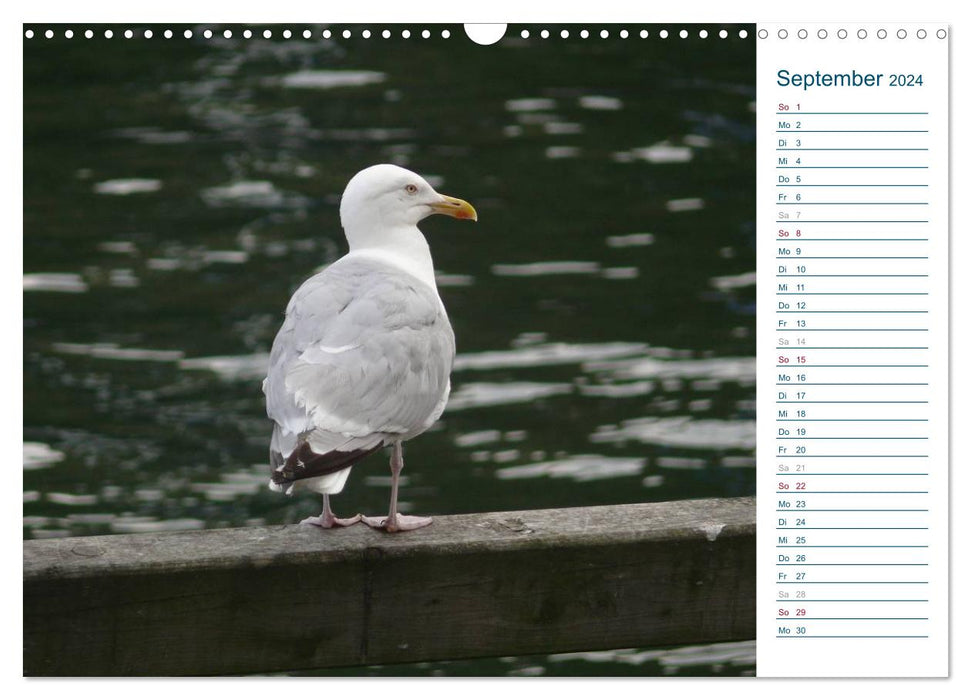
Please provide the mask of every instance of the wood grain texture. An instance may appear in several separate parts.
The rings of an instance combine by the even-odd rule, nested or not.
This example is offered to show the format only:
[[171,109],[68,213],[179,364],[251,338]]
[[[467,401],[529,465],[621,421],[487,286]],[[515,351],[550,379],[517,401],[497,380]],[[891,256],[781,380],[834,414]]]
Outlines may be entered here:
[[755,499],[738,498],[438,517],[430,528],[391,535],[361,526],[327,532],[304,525],[24,541],[24,674],[29,675],[198,675],[241,674],[341,666],[698,643],[746,639],[755,637]]

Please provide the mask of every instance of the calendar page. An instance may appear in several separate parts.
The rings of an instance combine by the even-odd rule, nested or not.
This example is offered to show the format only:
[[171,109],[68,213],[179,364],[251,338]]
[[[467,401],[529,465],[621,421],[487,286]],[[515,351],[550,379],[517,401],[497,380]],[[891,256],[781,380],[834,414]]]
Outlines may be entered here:
[[44,21],[22,23],[23,202],[10,209],[23,217],[23,676],[323,676],[937,678],[949,676],[949,378],[951,26],[943,21],[543,21],[463,24],[393,16],[341,23],[320,11],[267,22]]

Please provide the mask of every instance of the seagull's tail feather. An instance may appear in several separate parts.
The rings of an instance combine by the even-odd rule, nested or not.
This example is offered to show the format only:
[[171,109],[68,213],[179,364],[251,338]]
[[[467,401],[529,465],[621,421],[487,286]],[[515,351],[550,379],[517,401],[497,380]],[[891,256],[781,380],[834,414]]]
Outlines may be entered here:
[[379,449],[384,444],[380,441],[370,447],[345,451],[332,450],[323,454],[316,453],[307,441],[301,441],[283,463],[272,472],[270,486],[275,490],[288,492],[291,485],[300,480],[330,475],[350,467],[363,458]]

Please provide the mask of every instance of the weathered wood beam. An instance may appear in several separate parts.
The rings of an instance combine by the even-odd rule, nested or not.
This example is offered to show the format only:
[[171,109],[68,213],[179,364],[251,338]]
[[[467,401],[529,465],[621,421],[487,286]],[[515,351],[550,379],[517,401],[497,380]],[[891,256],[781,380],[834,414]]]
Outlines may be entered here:
[[329,532],[302,525],[24,541],[24,674],[29,675],[195,675],[242,674],[327,667],[712,642],[755,638],[755,503],[753,497],[550,510],[441,516],[427,529],[390,535],[359,526]]

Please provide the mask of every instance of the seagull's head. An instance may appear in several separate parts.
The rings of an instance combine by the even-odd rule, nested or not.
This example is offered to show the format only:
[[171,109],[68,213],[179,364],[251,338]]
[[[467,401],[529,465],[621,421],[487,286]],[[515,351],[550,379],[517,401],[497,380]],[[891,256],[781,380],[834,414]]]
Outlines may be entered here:
[[349,239],[357,235],[381,231],[389,231],[402,227],[414,227],[423,219],[433,214],[442,214],[460,219],[477,220],[477,214],[474,208],[466,201],[439,193],[422,177],[404,168],[389,164],[378,164],[360,171],[349,182],[342,196],[340,207],[341,223]]

